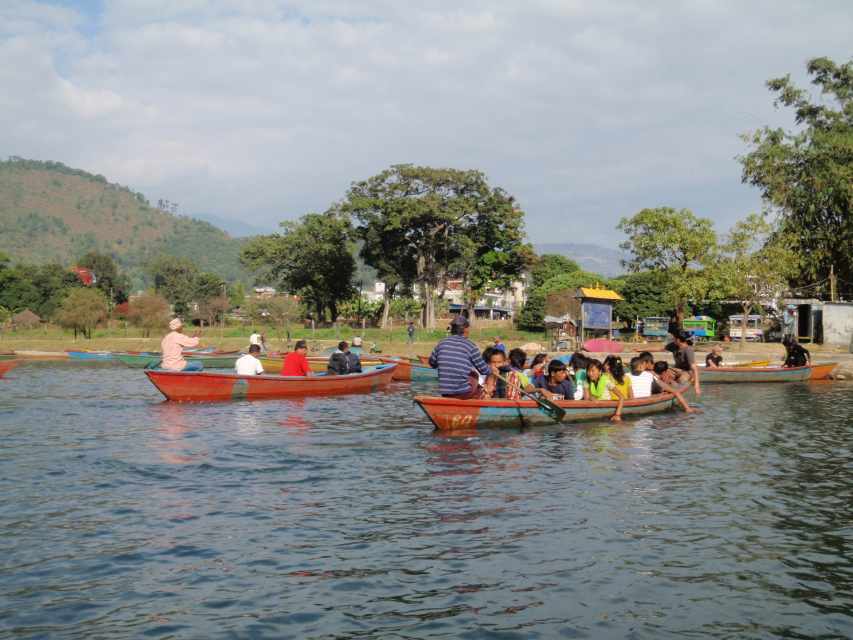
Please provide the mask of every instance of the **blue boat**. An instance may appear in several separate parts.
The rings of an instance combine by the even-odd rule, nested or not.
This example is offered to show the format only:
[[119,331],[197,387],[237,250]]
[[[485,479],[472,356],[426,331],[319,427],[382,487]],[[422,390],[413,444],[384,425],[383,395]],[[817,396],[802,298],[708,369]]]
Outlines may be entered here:
[[67,350],[68,357],[73,360],[92,361],[106,361],[113,360],[113,356],[112,352],[106,351],[75,351]]

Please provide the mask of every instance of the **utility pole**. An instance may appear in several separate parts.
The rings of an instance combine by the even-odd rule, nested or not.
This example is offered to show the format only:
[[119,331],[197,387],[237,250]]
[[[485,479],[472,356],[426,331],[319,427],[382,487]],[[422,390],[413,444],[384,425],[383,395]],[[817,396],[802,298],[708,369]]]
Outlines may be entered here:
[[830,279],[830,299],[832,303],[837,302],[837,278],[834,272],[834,265],[831,265],[830,268],[829,281]]

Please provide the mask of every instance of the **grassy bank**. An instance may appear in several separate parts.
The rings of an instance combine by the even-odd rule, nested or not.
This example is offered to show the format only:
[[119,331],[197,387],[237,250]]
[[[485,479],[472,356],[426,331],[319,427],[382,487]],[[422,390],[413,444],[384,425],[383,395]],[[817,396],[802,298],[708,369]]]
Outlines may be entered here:
[[[158,350],[163,333],[153,333],[147,339],[141,330],[131,327],[93,330],[92,339],[74,338],[73,332],[49,325],[38,329],[0,333],[0,351],[15,350],[61,351],[70,350]],[[405,328],[387,330],[368,328],[363,331],[348,327],[313,329],[300,326],[290,328],[290,342],[285,332],[268,327],[261,327],[270,349],[285,350],[294,340],[306,339],[312,351],[320,351],[342,340],[350,340],[356,336],[363,336],[365,347],[375,344],[385,353],[412,355],[429,352],[436,342],[447,335],[445,330],[416,330],[414,345],[408,343]],[[547,346],[546,333],[517,331],[504,325],[485,325],[473,327],[470,338],[484,346],[499,334],[507,344],[514,346],[534,342]],[[202,343],[207,346],[214,346],[224,350],[239,349],[247,346],[251,327],[207,327],[202,333]]]

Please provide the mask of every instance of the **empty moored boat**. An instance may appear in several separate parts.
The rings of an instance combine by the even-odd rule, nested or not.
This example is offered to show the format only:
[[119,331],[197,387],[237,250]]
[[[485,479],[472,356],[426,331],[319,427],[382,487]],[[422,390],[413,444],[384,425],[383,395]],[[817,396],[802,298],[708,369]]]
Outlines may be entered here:
[[799,367],[784,367],[780,366],[768,367],[734,367],[702,368],[700,375],[701,384],[732,383],[798,382],[799,381],[827,379],[838,363],[822,363]]

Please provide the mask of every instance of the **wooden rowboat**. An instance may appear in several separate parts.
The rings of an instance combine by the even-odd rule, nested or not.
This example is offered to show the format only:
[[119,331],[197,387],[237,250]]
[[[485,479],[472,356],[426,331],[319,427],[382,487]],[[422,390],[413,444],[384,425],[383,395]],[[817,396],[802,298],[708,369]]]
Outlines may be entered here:
[[[467,400],[430,396],[416,396],[414,400],[439,430],[467,430],[486,427],[514,427],[545,426],[555,424],[553,419],[541,411],[538,404],[531,400]],[[566,411],[561,423],[608,420],[616,411],[617,401],[563,401],[554,402]],[[644,398],[627,400],[623,404],[622,416],[632,416],[663,412],[672,409],[675,396],[665,393]]]
[[396,381],[421,381],[438,380],[438,375],[437,370],[429,367],[400,358],[392,357],[380,357],[379,360],[384,363],[393,363],[398,365],[393,379]]
[[8,372],[17,366],[21,361],[16,359],[6,360],[0,361],[0,379]]
[[55,352],[35,350],[17,350],[13,353],[18,357],[26,359],[47,360],[64,360],[68,359],[68,354],[65,352]]
[[19,364],[20,360],[11,359],[13,360],[4,360],[0,361],[0,379],[8,372]]
[[106,351],[85,351],[65,350],[71,360],[96,361],[108,361],[113,359],[113,355],[112,352]]
[[827,378],[838,363],[828,363],[799,367],[733,367],[703,368],[700,375],[701,384],[732,383],[795,382],[800,381],[823,379]]
[[145,370],[147,377],[168,400],[183,402],[198,402],[232,400],[248,400],[360,393],[370,393],[387,385],[393,377],[396,365],[373,366],[363,373],[340,376],[324,375],[305,377],[269,375],[242,376],[234,374],[203,372],[177,372],[158,370]]

